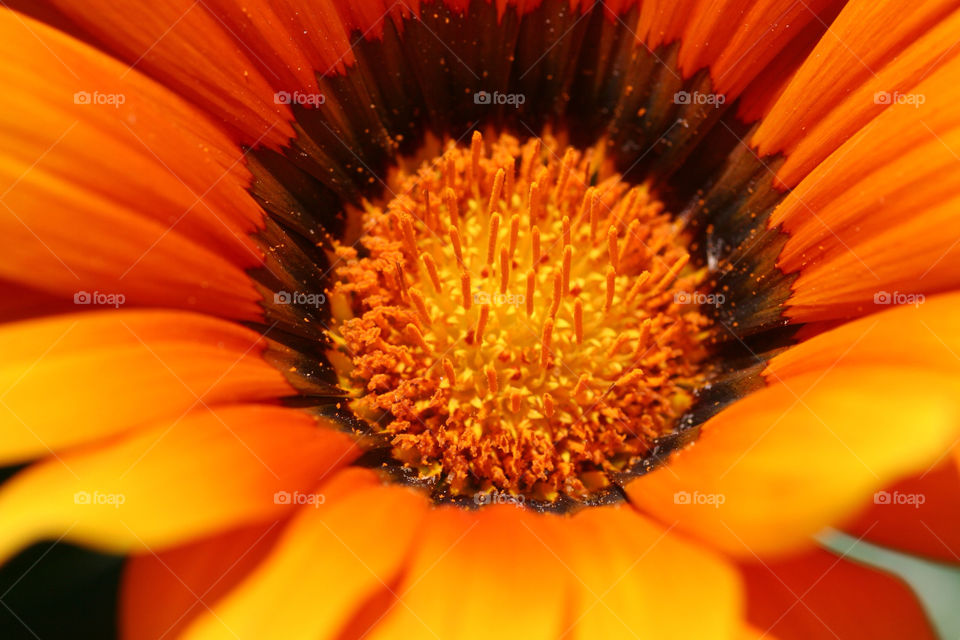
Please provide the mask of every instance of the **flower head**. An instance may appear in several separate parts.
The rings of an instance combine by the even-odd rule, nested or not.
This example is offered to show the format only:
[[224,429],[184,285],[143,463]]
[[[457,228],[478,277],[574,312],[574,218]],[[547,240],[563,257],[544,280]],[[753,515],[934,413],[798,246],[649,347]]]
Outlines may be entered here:
[[[125,556],[117,628],[88,632],[133,638],[598,637],[714,638],[933,637],[934,630],[914,594],[894,575],[853,561],[823,540],[829,528],[877,545],[955,565],[960,548],[957,525],[958,243],[960,12],[953,3],[882,1],[576,2],[216,0],[112,3],[53,0],[0,10],[0,247],[0,457],[12,470],[0,489],[0,553],[11,572],[30,543],[47,538]],[[40,623],[25,613],[13,623],[32,630]]]

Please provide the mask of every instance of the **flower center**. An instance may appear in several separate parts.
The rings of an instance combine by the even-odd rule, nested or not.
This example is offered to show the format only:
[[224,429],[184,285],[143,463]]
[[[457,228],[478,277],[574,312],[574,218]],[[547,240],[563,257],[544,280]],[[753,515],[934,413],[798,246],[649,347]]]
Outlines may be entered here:
[[613,485],[610,479],[650,453],[657,438],[672,431],[705,379],[702,363],[711,322],[690,303],[706,272],[692,268],[680,227],[644,185],[630,187],[613,172],[600,146],[583,152],[561,146],[551,138],[524,143],[504,134],[488,148],[478,132],[467,149],[450,145],[440,158],[394,180],[394,197],[383,207],[366,205],[362,237],[357,246],[339,246],[335,282],[329,291],[333,305],[331,359],[351,397],[351,408],[388,441],[393,461],[422,481],[432,481],[439,495],[459,497],[493,492],[540,502],[588,499]]

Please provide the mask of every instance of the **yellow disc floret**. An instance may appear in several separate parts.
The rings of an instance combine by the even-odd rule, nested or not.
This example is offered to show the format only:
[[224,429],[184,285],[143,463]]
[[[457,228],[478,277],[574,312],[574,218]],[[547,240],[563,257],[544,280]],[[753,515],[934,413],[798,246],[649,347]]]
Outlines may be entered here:
[[332,295],[338,305],[330,332],[342,385],[352,392],[352,409],[390,439],[393,457],[424,478],[434,478],[452,496],[494,490],[548,502],[562,495],[581,500],[610,485],[609,477],[647,454],[656,438],[671,431],[704,380],[701,364],[710,321],[687,303],[705,273],[692,269],[679,226],[644,185],[631,187],[611,171],[597,150],[562,149],[553,139],[520,142],[504,134],[487,149],[481,134],[475,134],[469,149],[450,145],[439,159],[395,180],[394,196],[384,207],[368,206],[358,247],[340,246]]

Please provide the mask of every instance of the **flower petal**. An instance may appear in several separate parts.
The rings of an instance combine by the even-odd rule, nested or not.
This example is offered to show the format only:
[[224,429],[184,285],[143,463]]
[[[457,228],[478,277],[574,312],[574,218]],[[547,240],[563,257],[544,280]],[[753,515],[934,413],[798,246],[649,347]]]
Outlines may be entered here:
[[488,638],[495,634],[500,637],[532,640],[556,638],[563,632],[566,600],[570,592],[570,577],[556,555],[562,547],[558,545],[556,518],[541,516],[504,504],[473,513],[447,507],[432,511],[423,525],[418,547],[395,591],[397,597],[379,623],[368,635],[372,639],[407,637],[440,637],[446,639]]
[[942,562],[960,563],[960,529],[957,525],[957,515],[960,511],[960,470],[951,455],[948,459],[916,476],[906,479],[875,494],[866,512],[844,529],[854,536],[876,544]]
[[960,410],[955,399],[960,390],[959,361],[960,331],[955,312],[960,296],[955,295],[928,302],[921,310],[905,307],[852,323],[813,338],[773,360],[766,372],[770,385],[726,409],[705,424],[696,444],[678,454],[668,465],[633,482],[627,489],[632,500],[646,511],[736,555],[780,553],[809,543],[809,537],[824,527],[848,519],[869,502],[874,491],[914,473],[923,472],[954,444],[960,422]]
[[244,165],[242,152],[200,112],[170,92],[105,55],[57,31],[8,11],[0,11],[0,81],[5,89],[0,99],[0,222],[1,278],[67,297],[81,290],[124,294],[128,303],[180,307],[249,320],[261,318],[258,292],[243,270],[262,265],[263,255],[249,235],[264,227],[263,213],[247,190],[253,177]]
[[742,570],[747,590],[748,618],[754,627],[771,632],[780,640],[787,640],[905,638],[937,638],[917,598],[905,583],[889,574],[845,559],[824,550],[815,550],[791,559],[772,563],[743,565]]
[[[771,215],[770,226],[780,226],[789,236],[778,258],[777,267],[787,274],[797,274],[785,315],[798,322],[844,318],[878,310],[875,302],[886,303],[883,297],[902,294],[931,294],[958,287],[960,251],[956,251],[957,222],[954,213],[960,198],[955,187],[960,176],[960,118],[954,106],[960,98],[956,79],[960,70],[960,58],[953,57],[922,81],[896,94],[923,103],[907,102],[891,105],[847,141],[836,152],[813,169]],[[960,12],[947,28],[951,45],[960,23]],[[874,98],[866,93],[859,98],[872,104]]]
[[822,19],[817,16],[833,3],[829,0],[799,3],[788,0],[724,0],[700,5],[688,14],[687,25],[681,40],[679,62],[686,75],[692,75],[704,67],[709,67],[718,92],[726,94],[731,101],[772,61],[790,44],[792,37],[810,23]]
[[191,621],[212,606],[250,573],[272,549],[283,527],[280,523],[274,522],[229,532],[155,554],[149,553],[132,556],[126,562],[121,588],[120,615],[120,636],[126,640],[152,640],[165,637],[177,638]]
[[267,343],[259,333],[225,321],[189,313],[149,311],[104,311],[27,321],[0,326],[0,455],[3,464],[19,462],[165,418],[175,419],[197,406],[271,399],[296,393],[280,372],[262,359]]
[[299,639],[336,638],[355,610],[369,597],[395,584],[427,506],[424,497],[406,488],[382,486],[374,474],[366,470],[351,470],[340,473],[319,489],[327,500],[316,508],[303,507],[285,530],[274,549],[258,568],[213,611],[200,617],[184,637],[204,639],[280,637],[291,640]]
[[293,136],[288,107],[275,103],[270,82],[277,76],[265,77],[256,53],[231,33],[230,28],[201,2],[174,0],[162,3],[135,1],[119,5],[106,1],[94,0],[81,7],[72,2],[56,1],[52,3],[68,18],[87,32],[106,50],[127,63],[120,69],[133,68],[142,70],[229,123],[242,143],[250,146],[257,141],[277,147]]
[[956,3],[951,0],[937,0],[916,4],[851,0],[844,7],[785,89],[752,138],[761,156],[785,153],[788,161],[778,170],[778,178],[791,188],[850,136],[888,105],[874,101],[874,91],[906,91],[948,59],[956,31]]
[[[572,582],[576,590],[572,611],[569,615],[572,637],[585,639],[641,636],[661,639],[716,638],[732,638],[739,623],[741,604],[739,577],[727,561],[704,548],[673,534],[628,507],[592,508],[577,514],[569,523],[570,571],[575,574]],[[697,602],[697,616],[687,615],[691,602]]]
[[254,405],[235,405],[212,410],[197,410],[174,420],[168,420],[105,444],[72,451],[33,465],[15,476],[0,489],[0,518],[5,524],[0,536],[0,557],[33,540],[59,536],[102,549],[156,551],[231,528],[281,518],[291,510],[292,501],[274,496],[279,491],[307,493],[332,469],[349,462],[358,452],[352,440],[341,432],[318,427],[314,419],[300,410]]
[[[739,589],[735,572],[721,559],[676,538],[627,507],[589,509],[572,518],[533,514],[511,506],[496,506],[471,514],[441,507],[426,521],[423,541],[371,637],[378,638],[437,636],[445,638],[482,638],[494,635],[510,638],[593,638],[642,633],[656,638],[731,637],[738,622]],[[698,587],[710,594],[697,618],[680,615]],[[454,598],[449,594],[450,584],[456,585]]]

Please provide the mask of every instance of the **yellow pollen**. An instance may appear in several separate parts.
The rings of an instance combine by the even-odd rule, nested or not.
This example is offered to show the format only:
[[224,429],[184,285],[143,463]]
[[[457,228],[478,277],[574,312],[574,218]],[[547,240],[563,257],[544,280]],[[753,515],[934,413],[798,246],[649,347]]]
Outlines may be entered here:
[[478,181],[480,173],[480,162],[483,146],[482,136],[479,131],[474,131],[471,141],[471,182],[475,183]]
[[400,219],[405,243],[410,254],[414,256],[418,255],[419,253],[417,246],[416,238],[413,227],[413,220],[411,216],[405,214]]
[[644,271],[638,276],[636,278],[632,286],[625,299],[626,304],[631,304],[647,282],[651,278],[649,271]]
[[569,291],[570,276],[572,263],[572,255],[573,251],[572,246],[568,245],[564,247],[562,269],[562,282],[561,289],[562,295],[567,295]]
[[666,290],[674,280],[681,269],[686,265],[689,258],[689,254],[684,254],[674,263],[650,293],[650,295],[654,296],[659,294]]
[[613,266],[608,266],[606,272],[606,289],[605,287],[606,294],[603,308],[604,314],[612,308],[614,298],[616,281],[616,272]]
[[420,330],[415,324],[412,323],[407,325],[405,330],[412,341],[425,351],[430,351],[429,346]]
[[495,395],[498,391],[498,384],[497,373],[494,367],[488,364],[485,368],[487,383],[488,392]]
[[534,270],[530,269],[527,274],[525,300],[525,304],[526,314],[528,317],[532,315],[534,307],[534,297],[536,281],[536,274]]
[[493,212],[498,208],[504,181],[504,169],[499,169],[495,176],[493,185],[487,208],[488,214]]
[[453,153],[449,153],[446,157],[445,161],[446,165],[444,173],[446,178],[446,186],[452,190],[456,185],[455,181],[456,177],[456,159]]
[[501,217],[499,213],[494,213],[491,217],[490,222],[489,237],[488,242],[486,262],[487,265],[492,265],[495,253]]
[[618,234],[616,226],[609,226],[607,237],[608,239],[608,244],[609,262],[615,272],[618,270],[619,259],[618,246]]
[[463,264],[463,260],[462,247],[459,232],[455,226],[448,227],[448,233],[458,266]]
[[626,263],[627,260],[631,252],[631,249],[639,235],[640,224],[640,220],[633,220],[628,227],[626,231],[624,243],[621,245],[617,260],[618,265]]
[[436,227],[433,216],[434,216],[431,200],[430,191],[424,191],[424,209],[425,213],[424,220],[425,224],[431,229],[435,229]]
[[646,349],[648,340],[650,333],[651,323],[651,319],[645,319],[640,328],[640,332],[637,341],[634,356],[637,358],[641,357],[644,353]]
[[583,307],[582,302],[579,298],[574,301],[574,325],[575,339],[577,344],[582,344],[583,340]]
[[591,186],[585,192],[582,200],[578,215],[575,222],[577,227],[590,219],[590,206],[592,202],[595,188]]
[[441,293],[442,289],[439,275],[436,263],[431,255],[424,252],[421,257],[425,267],[429,275],[431,283],[433,285],[435,293]]
[[572,148],[568,148],[565,153],[561,164],[560,173],[557,184],[555,197],[558,201],[562,201],[565,190],[570,176],[571,166],[575,152]]
[[540,251],[540,232],[538,227],[534,226],[531,232],[531,248],[532,264],[534,269],[537,269],[539,265],[541,256]]
[[550,351],[554,322],[552,318],[547,318],[542,329],[541,340],[540,367],[545,368],[548,366],[549,362]]
[[600,206],[599,196],[595,190],[591,197],[590,209],[591,231],[590,236],[591,242],[595,240],[597,236],[599,224]]
[[459,216],[456,192],[451,188],[447,188],[443,193],[444,198],[444,202],[448,210],[449,222],[453,227],[459,227]]
[[428,310],[424,296],[418,289],[410,288],[408,291],[409,295],[412,300],[415,307],[425,321],[430,325],[431,319],[430,314]]
[[540,203],[540,190],[538,182],[533,182],[530,187],[529,192],[528,210],[529,226],[531,228],[535,227],[537,223]]
[[456,377],[455,370],[452,363],[448,358],[444,358],[443,362],[443,366],[445,375],[448,380],[451,387],[454,387],[456,384]]
[[481,304],[480,309],[474,333],[474,343],[478,346],[482,346],[483,337],[483,333],[489,318],[490,304]]
[[470,273],[465,272],[461,274],[461,288],[462,304],[465,311],[470,309],[472,302],[472,294]]
[[509,242],[509,255],[512,259],[515,253],[519,236],[519,214],[513,214],[510,219]]
[[571,394],[573,398],[577,398],[580,394],[586,390],[590,379],[590,373],[585,373],[580,375],[574,388]]
[[500,284],[500,294],[506,294],[509,285],[510,269],[510,257],[507,248],[502,247],[500,254],[500,273],[501,277]]
[[551,318],[555,317],[559,310],[562,299],[562,287],[563,275],[561,271],[554,274],[553,283],[553,292],[549,314]]
[[550,393],[544,393],[543,398],[543,409],[544,415],[548,418],[553,417],[555,412],[555,407],[553,398]]
[[629,335],[625,334],[620,334],[615,340],[615,341],[610,347],[606,354],[608,358],[612,358],[616,355],[620,348],[630,337]]
[[342,387],[350,393],[349,408],[390,444],[391,461],[445,496],[468,496],[479,491],[503,491],[545,503],[565,497],[580,501],[605,490],[652,452],[658,437],[672,433],[709,376],[704,363],[713,333],[711,321],[687,305],[674,304],[675,294],[701,288],[707,271],[690,259],[682,226],[663,208],[648,184],[628,185],[613,171],[600,143],[587,154],[549,137],[522,142],[505,135],[489,142],[475,132],[466,148],[449,143],[439,158],[412,171],[397,169],[387,192],[405,194],[364,208],[360,246],[336,245],[337,265],[328,298],[331,312],[329,357]]

